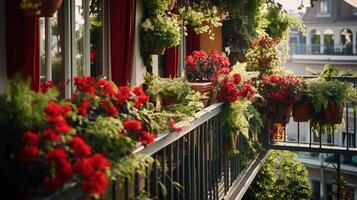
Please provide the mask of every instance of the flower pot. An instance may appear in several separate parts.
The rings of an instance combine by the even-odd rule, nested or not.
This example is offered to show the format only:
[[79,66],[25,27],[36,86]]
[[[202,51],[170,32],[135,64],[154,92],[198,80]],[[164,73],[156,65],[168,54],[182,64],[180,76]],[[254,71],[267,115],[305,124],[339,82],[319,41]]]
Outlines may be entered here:
[[163,47],[153,47],[150,52],[151,55],[164,55],[165,49],[167,48]]
[[169,10],[173,10],[174,6],[175,8],[176,0],[171,0],[171,1],[168,7]]
[[292,105],[288,104],[279,103],[272,105],[270,105],[268,106],[266,112],[266,121],[270,123],[279,123],[284,124],[288,123],[292,112]]
[[167,106],[172,105],[177,103],[177,99],[176,97],[164,96],[166,97],[162,97],[162,104],[163,106]]
[[210,102],[212,98],[213,84],[210,82],[189,82],[190,85],[193,91],[199,92],[203,95],[205,95],[201,98],[201,102],[205,105],[203,106],[206,107],[210,105]]
[[293,120],[296,122],[306,122],[310,119],[311,113],[311,104],[309,102],[305,102],[302,104],[295,104],[294,103],[292,112],[293,118]]
[[311,116],[311,123],[315,124],[319,123],[320,124],[326,124],[326,120],[324,116],[324,111],[323,111],[316,113],[312,113]]
[[206,93],[210,93],[213,89],[213,84],[210,82],[189,82],[190,86],[191,86],[192,90],[194,90],[201,93],[202,94]]
[[341,124],[342,122],[343,111],[343,107],[342,105],[338,105],[334,103],[329,103],[327,107],[324,111],[323,113],[324,115],[326,125],[327,124]]
[[37,9],[27,9],[25,10],[25,14],[26,16],[39,17],[52,17],[60,8],[62,4],[62,0],[32,0],[33,3],[38,4],[41,6]]

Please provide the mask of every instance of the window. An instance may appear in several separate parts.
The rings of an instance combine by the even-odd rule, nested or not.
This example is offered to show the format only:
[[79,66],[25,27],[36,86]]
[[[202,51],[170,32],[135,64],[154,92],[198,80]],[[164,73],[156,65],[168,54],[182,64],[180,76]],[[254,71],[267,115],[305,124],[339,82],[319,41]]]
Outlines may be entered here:
[[318,16],[330,16],[331,1],[329,0],[320,0],[319,5],[319,9]]
[[107,0],[77,0],[73,1],[64,1],[60,10],[51,18],[41,18],[41,43],[40,47],[41,53],[41,81],[52,80],[58,86],[63,96],[69,98],[73,89],[73,76],[79,76],[88,75],[92,76],[107,75],[109,70],[104,67],[108,66],[109,58],[108,54],[109,48],[108,39],[106,27],[106,6]]

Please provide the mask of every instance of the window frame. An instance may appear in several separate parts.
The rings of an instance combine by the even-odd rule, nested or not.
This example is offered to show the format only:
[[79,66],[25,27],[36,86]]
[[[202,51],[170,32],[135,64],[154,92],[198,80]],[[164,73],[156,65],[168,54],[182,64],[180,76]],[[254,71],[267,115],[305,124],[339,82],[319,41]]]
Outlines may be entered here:
[[[331,12],[332,8],[331,0],[320,0],[319,4],[317,17],[329,17],[331,16]],[[321,12],[321,5],[322,3],[326,3],[327,10],[326,14],[325,12]]]
[[[74,83],[73,79],[76,75],[75,71],[77,66],[76,61],[76,42],[75,23],[76,25],[75,17],[76,1],[63,1],[64,17],[64,47],[63,51],[64,63],[64,82],[65,87],[64,98],[71,98],[74,87]],[[100,72],[101,74],[110,78],[110,43],[109,20],[109,11],[108,0],[103,0],[103,18],[102,45],[103,51],[100,59],[103,65]],[[90,56],[90,41],[89,4],[89,0],[82,0],[84,24],[83,47],[84,76],[90,76],[91,65]],[[45,81],[52,80],[52,63],[51,54],[52,56],[51,47],[52,41],[51,37],[52,31],[51,22],[52,18],[45,17],[45,66]]]

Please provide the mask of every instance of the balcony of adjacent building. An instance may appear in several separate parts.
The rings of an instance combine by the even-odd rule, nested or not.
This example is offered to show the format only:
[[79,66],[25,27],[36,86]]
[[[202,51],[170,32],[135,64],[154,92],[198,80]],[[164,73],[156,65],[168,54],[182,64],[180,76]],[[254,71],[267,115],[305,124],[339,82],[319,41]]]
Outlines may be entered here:
[[318,64],[323,63],[338,64],[342,64],[353,65],[357,60],[356,30],[347,28],[341,28],[343,29],[335,28],[333,29],[329,28],[323,29],[325,28],[315,29],[311,28],[307,28],[306,38],[296,34],[290,39],[289,48],[289,58],[292,62],[303,63],[309,63]]

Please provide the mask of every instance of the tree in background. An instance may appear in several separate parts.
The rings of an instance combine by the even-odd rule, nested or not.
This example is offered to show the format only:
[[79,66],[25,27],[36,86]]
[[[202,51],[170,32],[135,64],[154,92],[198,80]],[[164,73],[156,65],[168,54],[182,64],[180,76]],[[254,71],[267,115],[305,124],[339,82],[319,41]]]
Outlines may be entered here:
[[295,160],[296,154],[286,151],[272,151],[264,165],[256,177],[248,190],[244,199],[261,200],[280,200],[309,199],[312,193],[310,182],[308,176],[308,172],[305,166],[299,161]]

